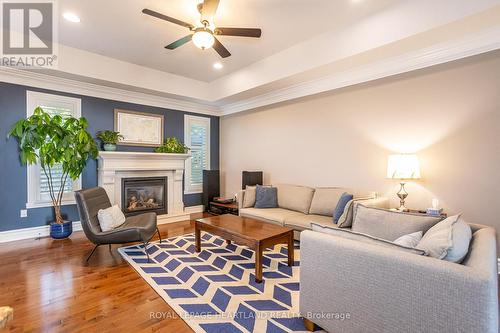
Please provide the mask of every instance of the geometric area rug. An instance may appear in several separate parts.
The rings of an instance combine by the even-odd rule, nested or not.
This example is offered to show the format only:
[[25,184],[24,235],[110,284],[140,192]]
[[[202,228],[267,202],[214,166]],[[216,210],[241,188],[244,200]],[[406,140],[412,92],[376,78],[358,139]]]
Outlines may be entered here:
[[202,233],[202,252],[195,253],[194,234],[188,234],[149,244],[147,250],[152,260],[148,263],[142,245],[137,245],[119,248],[119,253],[195,332],[214,333],[264,332],[269,333],[294,332],[306,332],[303,321],[299,314],[299,286],[300,252],[297,245],[294,254],[295,262],[293,267],[287,266],[287,246],[283,244],[265,250],[263,258],[263,283],[255,283],[254,268],[254,252],[246,247],[226,243],[225,240],[207,233]]

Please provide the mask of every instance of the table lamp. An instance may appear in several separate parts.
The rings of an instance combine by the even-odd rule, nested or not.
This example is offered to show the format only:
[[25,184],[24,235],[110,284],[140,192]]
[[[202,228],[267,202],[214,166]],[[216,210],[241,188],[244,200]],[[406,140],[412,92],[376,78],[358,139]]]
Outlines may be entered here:
[[387,174],[387,178],[400,180],[401,188],[397,194],[400,200],[400,204],[399,211],[409,211],[405,206],[405,200],[408,195],[404,187],[405,183],[404,181],[414,179],[420,179],[420,170],[419,161],[417,155],[413,154],[398,154],[394,155],[390,155],[388,159]]

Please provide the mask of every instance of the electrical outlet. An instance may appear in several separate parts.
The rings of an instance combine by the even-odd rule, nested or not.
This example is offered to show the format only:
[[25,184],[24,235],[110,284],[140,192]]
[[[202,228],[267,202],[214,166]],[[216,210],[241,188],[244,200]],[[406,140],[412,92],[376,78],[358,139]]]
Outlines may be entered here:
[[27,217],[27,215],[28,213],[26,209],[22,209],[21,211],[20,209],[20,217],[23,218]]

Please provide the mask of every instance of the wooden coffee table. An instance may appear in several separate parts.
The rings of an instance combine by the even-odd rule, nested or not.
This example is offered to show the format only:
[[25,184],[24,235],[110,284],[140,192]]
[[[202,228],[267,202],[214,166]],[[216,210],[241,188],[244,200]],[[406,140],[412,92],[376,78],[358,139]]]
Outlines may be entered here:
[[288,245],[288,266],[293,266],[294,258],[294,248],[293,229],[249,218],[228,214],[195,220],[195,236],[196,252],[201,252],[201,230],[224,238],[229,245],[233,241],[238,244],[246,246],[255,251],[255,281],[259,283],[262,282],[262,262],[263,250],[267,248],[275,245],[284,243]]

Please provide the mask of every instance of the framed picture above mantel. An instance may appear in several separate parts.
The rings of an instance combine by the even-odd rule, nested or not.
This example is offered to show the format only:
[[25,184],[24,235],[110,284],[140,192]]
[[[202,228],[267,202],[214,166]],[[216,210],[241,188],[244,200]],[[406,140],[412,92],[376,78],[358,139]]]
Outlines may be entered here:
[[124,136],[123,139],[117,144],[124,145],[142,146],[153,147],[157,147],[161,145],[163,141],[164,125],[164,117],[163,115],[116,109],[114,111],[114,130]]

